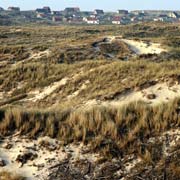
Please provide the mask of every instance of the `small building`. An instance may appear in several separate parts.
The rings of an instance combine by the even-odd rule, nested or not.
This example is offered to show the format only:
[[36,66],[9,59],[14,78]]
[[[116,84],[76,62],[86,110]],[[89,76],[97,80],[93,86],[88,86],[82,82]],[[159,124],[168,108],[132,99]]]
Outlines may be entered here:
[[99,24],[99,19],[90,17],[84,17],[83,20],[84,21],[88,24]]
[[164,19],[161,17],[157,17],[159,18],[154,18],[153,21],[156,22],[164,22]]
[[38,8],[34,11],[37,13],[40,13],[47,14],[51,13],[51,9],[48,7],[44,7],[42,8]]
[[104,11],[99,9],[95,9],[94,12],[95,15],[104,15]]
[[4,11],[5,10],[1,7],[0,6],[0,11]]
[[133,22],[138,22],[138,17],[134,16],[135,17],[131,17],[130,21]]
[[42,8],[47,12],[45,13],[51,13],[51,11],[50,7],[46,6]]
[[75,24],[82,24],[83,22],[83,18],[81,17],[73,17],[69,19],[68,18],[68,23]]
[[130,12],[132,15],[139,16],[144,16],[145,15],[145,11],[132,11]]
[[53,22],[63,22],[63,18],[59,16],[53,16],[52,19]]
[[95,18],[98,16],[94,14],[90,14],[90,16],[88,17]]
[[47,10],[40,8],[38,8],[34,11],[38,14],[46,14],[47,12]]
[[178,18],[180,16],[175,12],[170,12],[168,15],[169,18]]
[[64,12],[66,15],[69,14],[75,14],[80,12],[80,8],[78,7],[67,7],[69,8],[65,8]]
[[129,14],[128,10],[117,10],[117,13],[121,15],[125,15]]
[[112,24],[121,24],[121,17],[119,16],[114,16],[112,19]]
[[42,13],[37,13],[37,18],[46,18],[47,17],[46,14]]
[[8,11],[14,11],[19,12],[20,10],[20,8],[18,7],[14,7],[10,6],[12,7],[8,7]]
[[63,14],[59,11],[51,11],[51,14],[54,15],[60,15]]

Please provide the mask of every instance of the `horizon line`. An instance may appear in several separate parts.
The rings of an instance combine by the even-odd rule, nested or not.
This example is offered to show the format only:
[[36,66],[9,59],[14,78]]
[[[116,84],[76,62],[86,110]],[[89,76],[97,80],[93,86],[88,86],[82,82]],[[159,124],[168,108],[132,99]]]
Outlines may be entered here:
[[1,7],[5,10],[9,9],[7,8],[10,7],[18,7],[21,9],[19,10],[28,11],[32,11],[37,9],[38,8],[49,7],[52,9],[50,10],[53,11],[61,11],[65,9],[65,8],[72,8],[76,7],[77,9],[77,7],[81,10],[79,11],[93,11],[98,9],[98,10],[100,9],[106,12],[115,12],[119,10],[123,10],[134,11],[180,11],[179,9],[134,9],[118,8],[115,10],[108,10],[101,8],[87,9],[89,10],[85,9],[81,9],[81,7],[77,6],[70,6],[64,7],[64,9],[54,9],[52,8],[51,7],[52,6],[45,5],[41,7],[37,7],[34,9],[30,9],[22,8],[19,6],[15,6],[11,5],[13,6],[7,6],[5,9],[3,6],[0,6]]

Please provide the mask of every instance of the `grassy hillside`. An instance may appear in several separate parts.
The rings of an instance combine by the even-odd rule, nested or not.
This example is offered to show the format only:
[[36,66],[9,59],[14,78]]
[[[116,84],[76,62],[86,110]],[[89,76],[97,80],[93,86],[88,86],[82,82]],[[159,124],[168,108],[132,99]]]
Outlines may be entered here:
[[[170,133],[178,130],[180,126],[180,98],[177,94],[180,81],[180,51],[179,47],[180,41],[180,26],[175,24],[153,23],[124,26],[76,26],[57,26],[53,27],[49,26],[41,26],[37,27],[27,26],[0,27],[0,132],[0,137],[6,137],[14,134],[18,132],[29,137],[34,139],[46,135],[61,141],[64,147],[68,144],[80,142],[88,146],[88,150],[92,153],[100,153],[102,158],[99,163],[111,161],[115,158],[122,162],[126,161],[124,158],[133,154],[134,157],[141,159],[141,162],[136,164],[131,173],[125,178],[134,179],[150,177],[150,179],[164,177],[165,171],[167,179],[178,179],[179,177],[179,139],[172,139],[173,143],[168,156],[165,156],[164,144],[167,143],[166,136],[171,137]],[[160,45],[168,51],[158,54],[135,54],[127,44],[122,41],[114,41],[109,44],[108,36],[118,36],[125,39],[133,39],[137,41],[147,42],[147,46],[153,42],[162,44]],[[132,93],[139,93],[143,94],[148,89],[160,84],[165,84],[171,94],[165,94],[167,100],[153,106],[153,99],[160,98],[149,89],[150,94],[143,95],[150,101],[127,101],[124,105],[120,102]],[[111,101],[120,103],[114,107],[110,105]],[[108,179],[116,179],[112,173]],[[11,177],[11,175],[4,173],[4,176]],[[161,87],[155,91],[161,91]]]

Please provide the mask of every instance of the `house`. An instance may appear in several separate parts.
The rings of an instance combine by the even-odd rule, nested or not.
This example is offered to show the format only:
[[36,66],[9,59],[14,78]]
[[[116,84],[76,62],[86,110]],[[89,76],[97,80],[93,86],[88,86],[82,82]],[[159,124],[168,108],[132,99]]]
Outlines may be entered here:
[[64,12],[66,15],[79,13],[80,12],[80,8],[78,7],[68,7],[70,8],[65,8]]
[[89,17],[94,18],[96,18],[98,16],[94,14],[90,14]]
[[37,16],[35,17],[40,18],[46,18],[47,17],[46,14],[42,13],[37,13]]
[[94,10],[94,14],[97,15],[104,15],[104,11],[99,9],[95,9],[97,10]]
[[51,11],[50,7],[46,6],[42,8],[47,12],[45,13],[51,13]]
[[83,20],[84,21],[88,24],[99,24],[99,19],[90,17],[84,17]]
[[8,11],[14,11],[19,12],[20,10],[20,8],[18,7],[14,7],[10,6],[12,7],[8,7]]
[[60,15],[63,14],[59,11],[51,11],[51,15]]
[[82,24],[83,22],[83,18],[79,16],[80,17],[73,17],[69,19],[68,20],[69,23],[74,24]]
[[175,12],[170,12],[168,15],[169,18],[178,18],[180,16]]
[[53,22],[63,22],[63,18],[59,16],[53,16],[52,19]]
[[0,11],[4,11],[5,10],[1,7],[0,6]]
[[163,22],[165,20],[161,17],[157,18],[154,18],[153,21],[156,22]]
[[48,7],[44,7],[42,8],[38,8],[34,11],[38,14],[39,13],[47,14],[51,13],[51,9]]
[[129,13],[128,10],[118,10],[117,13],[121,15],[127,15]]
[[139,16],[144,16],[145,15],[145,11],[132,11],[130,12],[132,15]]
[[138,22],[139,21],[138,17],[134,16],[135,17],[131,17],[130,21],[134,23]]
[[112,24],[121,24],[121,20],[122,20],[120,16],[114,16],[112,19]]
[[38,14],[46,14],[47,12],[47,10],[46,9],[38,8],[34,11]]

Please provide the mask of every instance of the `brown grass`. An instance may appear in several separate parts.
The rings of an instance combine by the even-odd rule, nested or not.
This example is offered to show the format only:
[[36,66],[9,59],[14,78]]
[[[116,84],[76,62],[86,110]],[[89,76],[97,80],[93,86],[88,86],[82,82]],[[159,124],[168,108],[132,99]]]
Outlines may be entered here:
[[[1,110],[0,131],[2,135],[8,135],[18,131],[23,135],[27,135],[33,138],[42,135],[47,135],[61,140],[65,143],[69,143],[75,141],[82,141],[85,143],[91,144],[91,149],[97,151],[102,150],[113,156],[118,156],[122,153],[139,153],[140,144],[145,141],[150,137],[158,135],[167,130],[176,127],[180,126],[180,119],[178,110],[180,103],[180,99],[177,99],[172,102],[153,107],[147,105],[141,102],[136,103],[132,103],[125,107],[115,108],[95,107],[88,110],[68,110],[60,112],[48,112],[28,111],[24,111],[17,109],[11,109]],[[145,154],[146,158],[148,155],[146,152]]]
[[3,180],[25,180],[26,178],[19,175],[13,174],[9,172],[3,171],[4,172],[0,172],[0,179]]
[[[180,99],[176,99],[168,104],[163,104],[153,107],[147,105],[141,102],[133,103],[123,107],[116,108],[94,107],[84,110],[85,109],[74,110],[73,108],[85,101],[92,99],[109,100],[114,99],[119,95],[127,90],[140,89],[149,85],[153,82],[172,81],[180,81],[179,44],[180,31],[177,25],[161,23],[156,24],[152,23],[124,26],[108,26],[60,27],[0,27],[0,35],[7,38],[0,38],[0,61],[8,62],[0,70],[0,85],[3,92],[14,90],[11,95],[6,95],[0,103],[0,105],[13,104],[19,105],[16,107],[5,108],[0,110],[0,135],[7,136],[19,131],[21,135],[26,135],[32,138],[47,135],[54,138],[57,138],[67,144],[73,142],[82,142],[90,145],[90,150],[102,153],[106,158],[119,157],[132,153],[139,156],[143,160],[143,164],[139,171],[141,176],[145,171],[144,166],[144,162],[150,166],[158,165],[157,171],[163,173],[165,161],[162,157],[162,142],[157,142],[153,145],[146,146],[147,140],[151,137],[160,135],[167,130],[180,127],[180,117],[179,113]],[[102,53],[95,53],[92,47],[92,43],[110,35],[124,36],[122,38],[137,38],[140,40],[145,40],[157,42],[162,42],[171,52],[157,56],[153,62],[154,56],[150,57],[149,55],[130,59],[126,62],[112,60],[107,62],[103,54],[113,52],[120,60],[122,55],[126,56],[130,53],[125,45],[116,43],[109,45],[101,46]],[[66,85],[56,90],[55,101],[59,100],[58,109],[51,111],[45,109],[53,105],[53,95],[36,104],[31,101],[29,106],[32,110],[26,109],[20,100],[26,97],[26,94],[36,88],[43,88],[65,77],[71,77]],[[31,60],[18,65],[12,66],[11,63],[23,60],[29,57],[30,53],[37,53],[48,49],[51,51],[50,56]],[[167,170],[169,177],[178,177],[179,169],[176,157],[172,157]],[[71,94],[79,88],[87,80],[90,82],[84,90],[69,102],[67,102],[67,96]],[[0,176],[5,177],[10,180],[14,177],[5,171]],[[83,71],[74,81],[72,77]],[[20,82],[23,87],[16,90]],[[45,110],[39,111],[42,106]],[[15,31],[20,28],[20,32]],[[37,111],[34,107],[38,107]]]
[[[55,64],[31,63],[17,66],[16,68],[5,69],[5,68],[0,69],[0,82],[2,91],[5,91],[5,96],[0,103],[1,105],[10,104],[21,104],[25,107],[27,102],[18,101],[26,97],[30,91],[34,91],[36,88],[41,89],[52,84],[54,82],[59,81],[64,78],[69,78],[69,79],[66,85],[59,88],[41,102],[33,103],[33,102],[27,107],[47,108],[58,102],[57,107],[63,108],[64,107],[73,107],[92,99],[108,100],[115,99],[120,95],[127,92],[129,90],[143,89],[151,85],[153,81],[155,83],[168,81],[173,83],[180,82],[179,73],[180,75],[180,63],[177,61],[173,61],[157,63],[142,61],[135,61],[124,62],[120,61],[89,61],[67,65],[68,64]],[[86,81],[90,82],[86,86],[78,95],[73,97],[70,101],[67,101],[67,97],[77,91]],[[6,92],[12,91],[10,95]],[[18,89],[16,88],[20,85],[22,86]],[[72,78],[76,75],[76,79]]]

